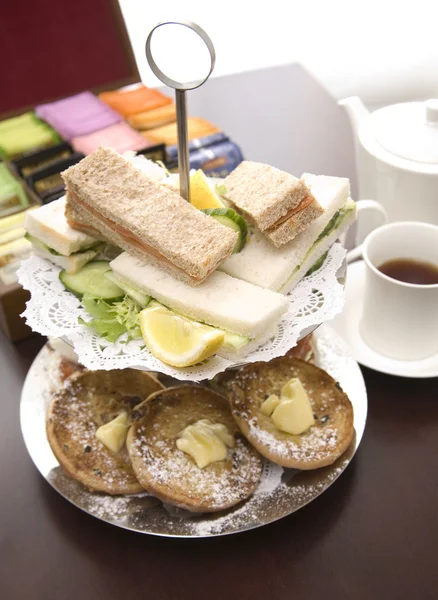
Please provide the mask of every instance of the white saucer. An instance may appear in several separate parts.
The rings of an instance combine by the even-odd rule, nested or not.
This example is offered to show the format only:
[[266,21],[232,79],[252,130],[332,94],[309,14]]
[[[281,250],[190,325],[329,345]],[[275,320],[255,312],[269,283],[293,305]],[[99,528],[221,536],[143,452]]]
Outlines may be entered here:
[[359,323],[362,312],[365,272],[365,265],[363,261],[359,261],[348,266],[345,291],[346,300],[343,312],[330,322],[330,326],[342,337],[349,347],[352,355],[360,364],[383,373],[404,377],[419,378],[438,377],[438,353],[429,358],[418,361],[401,361],[392,359],[379,354],[366,345],[359,332]]

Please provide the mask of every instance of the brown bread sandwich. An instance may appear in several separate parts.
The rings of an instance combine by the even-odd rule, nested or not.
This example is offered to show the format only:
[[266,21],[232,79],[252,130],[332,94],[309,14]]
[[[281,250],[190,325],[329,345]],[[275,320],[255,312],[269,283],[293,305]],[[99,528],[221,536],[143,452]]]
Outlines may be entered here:
[[99,148],[77,164],[62,173],[67,192],[66,217],[71,227],[121,248],[145,262],[152,263],[163,268],[176,277],[194,285],[201,283],[226,258],[231,255],[237,240],[237,233],[196,209],[176,192],[151,180],[148,176],[128,160],[109,148]]
[[299,179],[290,174],[265,164],[248,161],[244,161],[223,181],[226,189],[225,196],[246,218],[260,229],[277,248],[291,240],[314,220],[323,214],[324,210],[312,194],[303,179]]

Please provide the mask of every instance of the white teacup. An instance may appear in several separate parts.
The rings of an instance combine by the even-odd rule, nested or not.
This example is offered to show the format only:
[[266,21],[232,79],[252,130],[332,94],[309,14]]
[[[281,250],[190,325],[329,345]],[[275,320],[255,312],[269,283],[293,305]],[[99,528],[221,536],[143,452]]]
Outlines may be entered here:
[[438,352],[438,284],[424,285],[406,283],[392,278],[377,270],[384,262],[396,259],[410,259],[438,265],[438,226],[419,222],[398,222],[385,225],[373,231],[366,239],[362,247],[352,252],[361,252],[366,266],[365,292],[362,317],[359,326],[361,335],[366,344],[378,353],[397,360],[412,361],[424,359]]

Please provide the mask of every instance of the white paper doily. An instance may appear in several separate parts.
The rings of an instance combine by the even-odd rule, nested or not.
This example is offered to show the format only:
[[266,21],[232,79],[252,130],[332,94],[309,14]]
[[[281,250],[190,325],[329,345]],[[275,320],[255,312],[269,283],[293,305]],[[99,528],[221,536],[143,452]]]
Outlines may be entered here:
[[[64,288],[59,279],[60,268],[44,259],[34,256],[23,262],[18,272],[19,281],[24,288],[30,291],[31,297],[23,314],[29,326],[38,333],[52,337],[66,337],[72,343],[81,363],[87,368],[93,370],[101,369],[106,370],[132,368],[161,372],[181,380],[198,381],[209,379],[238,363],[216,356],[197,366],[178,369],[166,365],[151,355],[142,340],[132,340],[128,342],[125,334],[112,344],[77,321],[79,317],[89,320],[88,315],[78,299]],[[333,318],[342,310],[344,299],[343,288],[335,276],[345,257],[345,250],[340,243],[335,243],[330,249],[323,266],[311,275],[302,279],[289,295],[289,308],[279,324],[276,337],[238,362],[239,364],[270,360],[283,355],[296,344],[302,332]]]

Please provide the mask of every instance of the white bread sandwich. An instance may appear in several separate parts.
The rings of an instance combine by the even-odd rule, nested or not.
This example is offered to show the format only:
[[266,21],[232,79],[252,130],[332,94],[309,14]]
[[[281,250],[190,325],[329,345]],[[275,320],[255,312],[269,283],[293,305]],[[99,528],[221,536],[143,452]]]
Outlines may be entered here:
[[228,259],[220,267],[225,273],[262,287],[286,294],[305,276],[309,269],[323,257],[329,248],[356,218],[356,207],[350,196],[349,179],[343,178],[303,174],[302,178],[326,212],[310,224],[308,228],[288,243],[277,249],[257,230],[252,233],[242,251]]
[[163,268],[176,277],[193,285],[198,285],[208,277],[224,259],[231,255],[237,240],[237,233],[199,211],[176,192],[151,180],[142,170],[110,148],[98,148],[96,151],[62,173],[67,192],[66,218],[72,227],[97,238],[111,243],[144,261],[151,262]]
[[282,295],[253,285],[216,270],[205,282],[195,288],[184,282],[175,278],[164,270],[151,263],[145,263],[127,253],[123,253],[110,263],[115,278],[114,282],[147,295],[179,314],[192,320],[203,323],[222,330],[229,334],[228,339],[231,343],[220,349],[218,355],[227,356],[243,356],[265,342],[276,333],[276,328],[282,316],[288,310],[288,300]]
[[244,161],[223,181],[226,189],[224,196],[234,206],[252,223],[267,236],[274,246],[279,247],[290,241],[311,224],[310,223],[323,214],[324,210],[312,194],[303,180],[273,167],[256,162]]
[[63,268],[69,273],[76,273],[87,263],[95,258],[103,245],[100,241],[91,236],[71,228],[65,217],[66,196],[31,211],[27,211],[24,222],[24,227],[26,231],[26,237],[32,244],[34,254],[46,259]]

